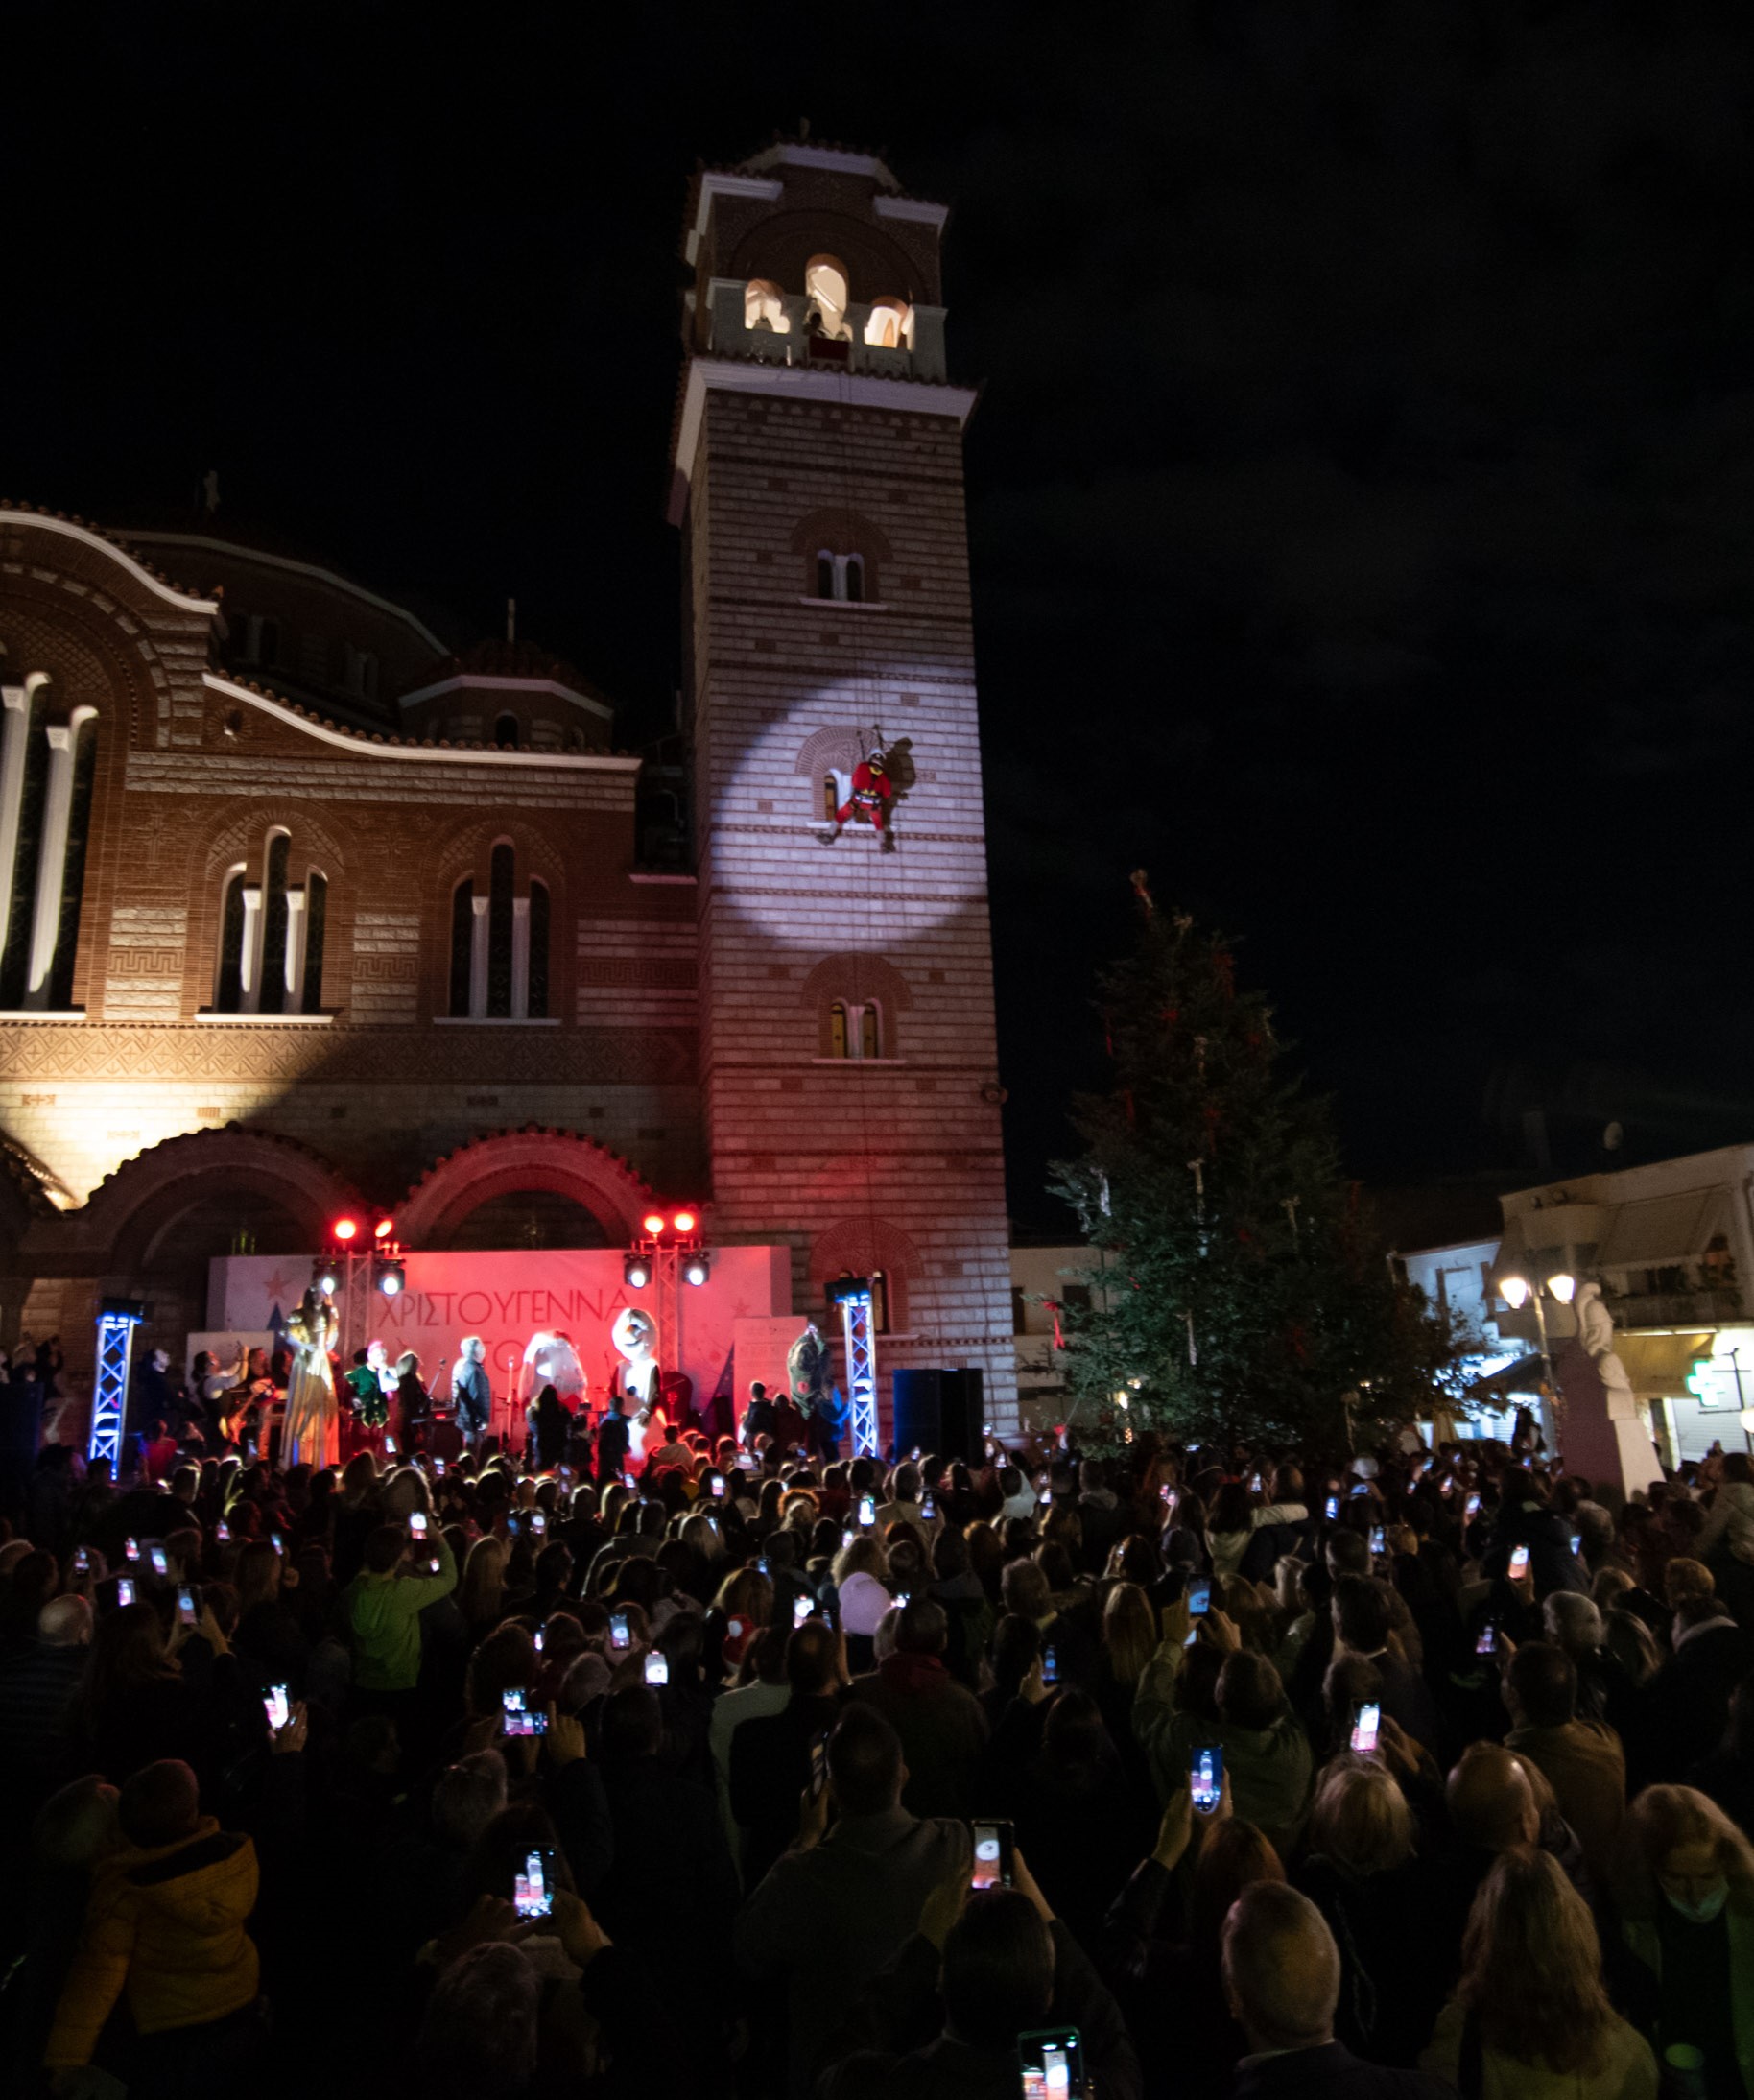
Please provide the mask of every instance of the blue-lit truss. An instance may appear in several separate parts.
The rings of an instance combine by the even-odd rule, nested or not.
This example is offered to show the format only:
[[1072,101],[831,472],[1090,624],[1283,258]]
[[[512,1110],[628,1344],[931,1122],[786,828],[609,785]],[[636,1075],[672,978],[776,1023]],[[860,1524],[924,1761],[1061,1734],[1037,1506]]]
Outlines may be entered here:
[[872,1297],[868,1285],[846,1291],[840,1299],[842,1321],[854,1456],[874,1455],[878,1449],[878,1431],[874,1339],[872,1331]]
[[121,1469],[122,1444],[126,1425],[130,1370],[137,1315],[107,1310],[99,1315],[96,1373],[87,1459],[107,1459],[118,1473]]

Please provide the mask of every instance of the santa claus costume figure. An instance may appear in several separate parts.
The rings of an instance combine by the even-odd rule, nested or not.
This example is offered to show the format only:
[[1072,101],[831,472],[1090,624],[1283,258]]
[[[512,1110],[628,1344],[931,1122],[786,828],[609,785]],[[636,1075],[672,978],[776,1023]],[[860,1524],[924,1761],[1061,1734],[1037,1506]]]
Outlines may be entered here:
[[873,744],[866,757],[853,770],[846,798],[836,810],[837,833],[857,816],[864,816],[888,846],[887,814],[894,789],[887,768],[886,756],[880,745]]

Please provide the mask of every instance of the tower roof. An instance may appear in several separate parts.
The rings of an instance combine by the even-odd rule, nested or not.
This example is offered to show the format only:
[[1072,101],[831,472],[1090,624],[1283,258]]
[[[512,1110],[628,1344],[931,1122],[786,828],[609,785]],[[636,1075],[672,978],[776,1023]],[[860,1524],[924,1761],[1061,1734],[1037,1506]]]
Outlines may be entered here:
[[889,194],[901,195],[903,187],[879,155],[841,144],[782,137],[726,171],[756,176],[779,167],[805,167],[867,178]]

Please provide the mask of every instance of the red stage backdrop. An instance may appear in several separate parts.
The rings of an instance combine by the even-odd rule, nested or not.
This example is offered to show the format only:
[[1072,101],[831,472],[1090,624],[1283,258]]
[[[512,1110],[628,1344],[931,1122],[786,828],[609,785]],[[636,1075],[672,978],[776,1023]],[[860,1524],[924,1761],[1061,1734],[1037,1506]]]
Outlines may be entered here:
[[[711,1396],[732,1349],[736,1321],[785,1314],[790,1310],[790,1252],[782,1247],[740,1246],[714,1250],[710,1279],[698,1288],[678,1283],[674,1301],[681,1315],[680,1359],[656,1286],[631,1292],[625,1283],[620,1250],[407,1253],[406,1289],[393,1299],[372,1292],[368,1331],[346,1339],[348,1350],[380,1337],[393,1357],[410,1348],[419,1354],[429,1386],[435,1381],[440,1357],[454,1365],[462,1336],[478,1333],[486,1342],[496,1401],[507,1396],[509,1355],[520,1372],[525,1345],[540,1329],[569,1336],[596,1393],[620,1362],[608,1335],[622,1306],[637,1302],[660,1323],[659,1363],[667,1371],[678,1368],[694,1381],[698,1402]],[[311,1279],[313,1256],[221,1256],[210,1263],[208,1326],[215,1330],[263,1330],[290,1316]]]

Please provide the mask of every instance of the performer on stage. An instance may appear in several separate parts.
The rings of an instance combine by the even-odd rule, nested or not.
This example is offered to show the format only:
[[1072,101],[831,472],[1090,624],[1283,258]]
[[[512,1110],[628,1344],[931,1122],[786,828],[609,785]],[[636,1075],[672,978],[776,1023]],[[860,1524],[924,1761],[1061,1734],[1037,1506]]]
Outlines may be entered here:
[[398,1357],[395,1368],[394,1437],[398,1456],[407,1457],[416,1449],[423,1432],[428,1410],[429,1397],[420,1374],[420,1357],[411,1349]]
[[396,1383],[394,1373],[390,1370],[384,1342],[374,1339],[363,1349],[355,1352],[353,1368],[344,1375],[350,1397],[351,1418],[350,1433],[343,1438],[354,1452],[364,1449],[381,1450]]
[[332,1303],[313,1287],[307,1291],[286,1328],[286,1342],[292,1356],[283,1424],[280,1460],[283,1467],[304,1464],[319,1468],[331,1467],[339,1462],[339,1419],[329,1355],[340,1325]]
[[654,1321],[641,1307],[626,1306],[616,1318],[610,1337],[626,1367],[615,1378],[608,1408],[599,1430],[597,1472],[600,1483],[614,1477],[625,1468],[634,1470],[643,1461],[649,1434],[661,1391],[656,1354],[657,1331]]
[[490,1427],[492,1404],[491,1379],[486,1368],[486,1344],[478,1334],[462,1338],[458,1362],[453,1372],[453,1393],[459,1429],[469,1450],[478,1452],[481,1441]]
[[750,1383],[748,1404],[743,1420],[742,1434],[745,1449],[755,1452],[758,1438],[764,1435],[774,1436],[777,1425],[774,1406],[764,1382],[757,1380]]
[[788,1379],[792,1398],[805,1421],[805,1450],[820,1455],[828,1464],[839,1461],[839,1434],[844,1419],[843,1406],[832,1386],[832,1351],[812,1319],[807,1321],[803,1331],[788,1351]]

